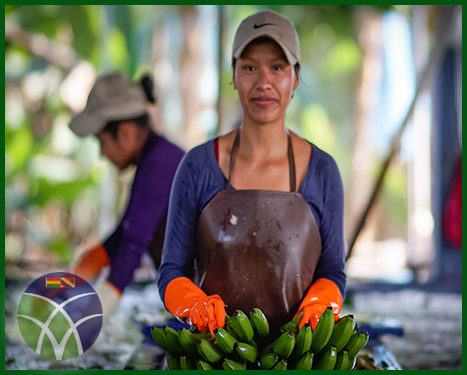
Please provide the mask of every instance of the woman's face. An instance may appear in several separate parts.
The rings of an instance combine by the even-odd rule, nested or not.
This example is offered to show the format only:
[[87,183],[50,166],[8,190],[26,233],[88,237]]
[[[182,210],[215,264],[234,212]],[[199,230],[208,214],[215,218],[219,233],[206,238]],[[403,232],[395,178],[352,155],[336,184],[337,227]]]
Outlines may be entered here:
[[238,92],[240,102],[243,108],[245,118],[258,124],[265,124],[279,121],[283,123],[285,116],[286,109],[290,101],[293,91],[298,88],[299,82],[299,78],[295,73],[294,69],[288,62],[282,50],[278,44],[273,41],[266,40],[259,43],[251,43],[246,47],[241,56],[236,62],[233,80],[234,87]]
[[131,148],[132,139],[131,134],[128,134],[130,130],[125,124],[120,124],[119,128],[115,139],[111,133],[102,131],[97,136],[100,143],[101,154],[107,157],[118,169],[122,170],[126,168],[130,165],[132,153]]

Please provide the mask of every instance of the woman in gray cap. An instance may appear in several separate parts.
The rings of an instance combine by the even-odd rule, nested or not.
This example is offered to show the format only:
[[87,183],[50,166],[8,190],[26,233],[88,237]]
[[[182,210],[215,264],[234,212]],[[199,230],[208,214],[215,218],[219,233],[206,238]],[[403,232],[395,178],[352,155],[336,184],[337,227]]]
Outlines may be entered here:
[[267,317],[274,333],[299,312],[303,312],[299,325],[310,323],[314,329],[320,316],[328,306],[332,307],[336,319],[341,308],[345,285],[343,226],[343,187],[338,167],[331,156],[288,129],[285,124],[286,111],[294,91],[299,87],[300,51],[298,36],[292,23],[280,14],[266,10],[243,20],[236,32],[232,49],[233,82],[243,109],[243,122],[240,128],[197,147],[188,152],[178,169],[170,199],[167,229],[160,270],[159,291],[167,309],[175,316],[205,331],[224,326],[226,312],[232,314],[237,308],[247,313],[255,307],[261,308]]
[[151,256],[157,268],[159,265],[168,207],[170,189],[176,169],[184,153],[180,148],[152,130],[147,107],[148,102],[155,102],[152,92],[152,81],[146,76],[139,82],[133,82],[124,73],[111,73],[100,76],[90,92],[85,109],[73,118],[69,127],[79,136],[95,135],[100,141],[101,151],[120,171],[131,165],[136,165],[136,170],[127,206],[119,223],[112,233],[102,242],[85,252],[70,271],[89,281],[99,274],[103,268],[109,266],[110,272],[106,280],[96,287],[103,307],[104,318],[108,317],[115,309],[126,286],[131,283],[135,269],[140,267],[142,255],[147,251]]

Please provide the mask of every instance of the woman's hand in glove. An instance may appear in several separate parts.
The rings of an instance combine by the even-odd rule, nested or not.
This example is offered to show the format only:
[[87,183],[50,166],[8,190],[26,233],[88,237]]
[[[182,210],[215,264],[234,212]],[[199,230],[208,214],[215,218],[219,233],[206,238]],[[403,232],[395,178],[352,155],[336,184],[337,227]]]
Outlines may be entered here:
[[332,307],[335,321],[339,320],[339,313],[342,307],[342,296],[337,285],[328,279],[324,278],[320,278],[313,283],[301,303],[296,316],[303,310],[303,314],[299,321],[299,329],[306,323],[310,323],[313,330],[314,330],[320,317],[327,307]]
[[165,306],[169,312],[183,322],[196,325],[201,332],[206,332],[209,330],[212,335],[215,328],[224,327],[226,314],[225,309],[225,304],[219,295],[214,295],[208,296],[188,278],[184,277],[179,277],[172,280],[167,286],[164,298]]

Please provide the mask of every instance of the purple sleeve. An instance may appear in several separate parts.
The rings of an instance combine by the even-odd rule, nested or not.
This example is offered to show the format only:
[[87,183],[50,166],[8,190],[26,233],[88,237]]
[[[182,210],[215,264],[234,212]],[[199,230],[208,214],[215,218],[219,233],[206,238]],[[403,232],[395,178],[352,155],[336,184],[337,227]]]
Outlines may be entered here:
[[152,238],[154,230],[159,222],[167,213],[170,190],[173,176],[183,153],[178,150],[171,155],[161,150],[143,164],[138,166],[131,191],[129,200],[126,210],[119,226],[121,227],[118,240],[112,249],[106,247],[110,260],[110,274],[107,280],[122,291],[132,281],[134,270],[140,266],[141,258]]
[[183,277],[193,278],[194,257],[195,230],[199,214],[197,200],[195,197],[195,175],[193,166],[190,160],[190,153],[188,153],[181,162],[177,170],[174,180],[170,197],[166,231],[158,282],[160,296],[163,302],[166,288],[169,282],[175,278],[185,276]]
[[225,188],[226,180],[218,165],[214,152],[212,140],[190,150],[183,158],[177,170],[174,180],[170,197],[166,231],[158,282],[159,292],[162,301],[164,301],[166,288],[170,281],[178,277],[185,277],[193,279],[194,273],[194,267],[196,232],[199,217],[203,208],[218,191]]
[[319,196],[318,203],[313,205],[319,209],[317,209],[319,220],[318,220],[322,243],[322,252],[315,271],[314,280],[321,278],[326,278],[334,282],[338,287],[343,297],[345,296],[345,287],[346,283],[345,266],[344,219],[344,192],[341,177],[337,165],[332,157],[322,151],[315,148],[317,155],[315,168],[314,183],[309,185],[309,190],[304,194]]
[[108,236],[103,243],[103,246],[105,249],[109,258],[112,258],[118,248],[121,241],[123,232],[122,221],[120,221],[120,222],[116,228],[111,235]]

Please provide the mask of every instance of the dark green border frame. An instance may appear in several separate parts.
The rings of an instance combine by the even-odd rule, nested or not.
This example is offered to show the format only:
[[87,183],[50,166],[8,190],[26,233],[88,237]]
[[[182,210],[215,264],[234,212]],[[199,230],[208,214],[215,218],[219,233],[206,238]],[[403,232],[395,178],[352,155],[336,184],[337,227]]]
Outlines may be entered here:
[[[218,2],[210,1],[196,2],[188,0],[176,1],[178,2],[162,1],[138,0],[134,2],[119,0],[103,0],[99,1],[93,0],[68,0],[66,4],[109,5],[122,4],[129,5],[376,5],[374,4],[383,5],[452,5],[457,4],[462,5],[463,1],[458,0],[445,2],[433,0],[419,1],[399,1],[395,3],[381,0],[352,2],[353,1],[342,1],[338,2],[321,0],[319,1],[311,1],[297,0],[284,4],[284,0],[257,1],[253,2],[249,2],[244,0],[240,1]],[[40,1],[29,0],[21,1],[14,1],[10,0],[3,3],[10,5],[59,5],[64,3],[64,1],[54,1],[56,0]]]
[[[5,328],[3,324],[0,327],[0,373],[27,374],[45,373],[54,375],[73,374],[100,374],[103,372],[111,374],[123,374],[153,375],[158,370],[5,370]],[[132,2],[119,0],[109,1],[96,1],[68,0],[67,4],[111,5],[116,4],[143,5],[173,5],[173,2],[141,1]],[[321,1],[299,1],[295,0],[286,5],[337,5],[364,5],[383,4],[387,5],[392,3],[385,1],[362,1],[357,3],[348,1],[335,2]],[[3,40],[5,36],[5,5],[46,5],[63,4],[64,1],[30,1],[5,1],[3,8],[2,29]],[[0,296],[0,309],[4,323],[5,319],[5,273],[0,271],[2,282]],[[395,4],[399,5],[428,5],[441,4],[445,5],[444,2],[431,0],[427,1],[400,1]],[[251,5],[251,3],[244,0],[242,1],[231,1],[227,3],[208,1],[202,2],[202,5]],[[3,181],[2,188],[5,197],[5,153],[1,153],[1,166],[3,170],[2,177]],[[199,371],[171,371],[167,370],[162,373],[167,374],[199,374]],[[280,5],[285,2],[283,1],[256,1],[255,4],[260,5]],[[397,372],[417,375],[426,374],[427,370],[404,370]],[[5,228],[5,204],[3,200],[2,208],[3,214],[0,219],[2,228]],[[186,1],[178,1],[176,5],[197,5],[197,2],[185,0]],[[5,242],[3,242],[3,254],[0,258],[3,271],[5,266]],[[447,371],[442,371],[442,374],[462,374],[462,371],[452,370]],[[270,371],[258,370],[253,372],[260,375],[272,373]],[[3,91],[3,107],[2,105],[3,119],[5,114],[5,91]],[[334,371],[315,371],[314,373],[336,374]],[[464,335],[464,327],[467,319],[462,318],[462,338]],[[5,133],[4,130],[1,134],[3,148],[5,144]],[[449,1],[449,4],[457,4],[462,5],[464,1]],[[234,373],[247,374],[253,371],[234,371]],[[303,371],[293,371],[292,374],[304,374],[309,372]],[[223,371],[211,371],[208,373],[217,374],[226,373]],[[467,225],[464,220],[463,229],[463,233],[467,232]],[[344,374],[353,374],[354,371],[338,372]],[[463,149],[465,145],[464,139],[466,138],[463,134],[462,141]],[[464,311],[467,305],[463,300],[462,306]],[[2,72],[5,68],[5,63],[3,59],[2,64]],[[290,374],[290,371],[282,371],[278,373]],[[463,98],[462,107],[465,107],[465,98]],[[464,163],[463,170],[464,177],[466,168]],[[5,84],[5,75],[3,75],[2,80]],[[4,43],[2,47],[4,55],[5,50]],[[463,203],[462,211],[464,212],[465,203]],[[463,247],[467,242],[464,238]],[[464,22],[462,21],[463,31],[464,29]],[[373,373],[367,370],[363,372]],[[465,57],[463,53],[463,62]]]
[[[0,328],[0,354],[1,372],[5,367],[5,325],[3,324]],[[2,319],[5,323],[5,271],[1,272],[2,283],[0,287],[0,310],[2,313]],[[3,171],[2,176],[3,183],[2,188],[3,194],[5,197],[5,127],[3,132],[1,132],[2,143],[4,150],[1,154],[1,167]],[[0,259],[2,266],[1,270],[5,270],[5,241],[3,241],[2,252]],[[2,201],[2,211],[3,213],[0,219],[2,228],[5,228],[5,201]],[[3,91],[2,98],[3,96],[2,114],[2,118],[5,118],[5,91]],[[1,29],[4,41],[5,38],[5,17],[3,17]],[[2,71],[5,71],[5,60],[2,60]],[[3,43],[3,55],[5,55],[5,48]],[[3,75],[2,80],[5,84],[5,75]],[[5,238],[5,229],[4,230],[4,240]],[[4,6],[3,8],[3,14],[4,12]]]

